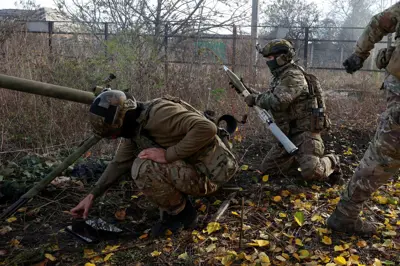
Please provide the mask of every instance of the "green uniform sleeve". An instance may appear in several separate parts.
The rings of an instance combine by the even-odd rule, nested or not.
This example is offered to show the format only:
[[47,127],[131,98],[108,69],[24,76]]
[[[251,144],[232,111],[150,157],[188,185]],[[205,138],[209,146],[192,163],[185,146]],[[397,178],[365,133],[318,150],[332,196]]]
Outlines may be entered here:
[[398,25],[400,18],[400,1],[382,12],[377,14],[373,16],[371,20],[359,38],[356,45],[355,49],[355,53],[362,58],[366,59],[369,55],[371,50],[374,48],[374,44],[382,40],[383,37],[389,33],[392,33],[396,31],[396,25]]
[[96,197],[100,196],[120,177],[124,174],[129,173],[131,169],[134,160],[138,154],[138,150],[136,144],[130,140],[126,140],[122,142],[113,159],[109,164],[93,188],[90,193]]
[[281,112],[286,110],[300,95],[306,92],[307,84],[303,74],[299,71],[290,71],[283,76],[281,80],[279,85],[275,87],[273,91],[269,91],[265,93],[259,94],[256,99],[256,105],[264,109],[268,110]]

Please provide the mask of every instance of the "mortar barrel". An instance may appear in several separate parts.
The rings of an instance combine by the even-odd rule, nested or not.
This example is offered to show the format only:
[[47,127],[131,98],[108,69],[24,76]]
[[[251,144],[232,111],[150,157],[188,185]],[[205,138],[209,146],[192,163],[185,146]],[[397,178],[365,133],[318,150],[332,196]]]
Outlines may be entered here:
[[92,92],[84,91],[67,87],[26,79],[0,74],[0,88],[3,88],[18,91],[40,95],[69,101],[87,104],[91,104],[95,97]]

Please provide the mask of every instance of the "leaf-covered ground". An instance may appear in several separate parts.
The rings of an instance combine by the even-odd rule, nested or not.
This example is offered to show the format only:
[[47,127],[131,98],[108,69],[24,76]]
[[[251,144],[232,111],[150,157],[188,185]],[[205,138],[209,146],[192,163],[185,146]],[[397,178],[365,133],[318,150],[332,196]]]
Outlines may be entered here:
[[[368,239],[332,232],[326,226],[326,219],[337,204],[342,187],[317,182],[307,183],[291,178],[260,175],[257,168],[268,148],[268,141],[247,137],[240,143],[235,144],[242,169],[224,189],[209,197],[192,199],[200,215],[198,227],[194,230],[184,231],[176,235],[166,231],[166,236],[157,240],[148,239],[148,230],[158,218],[158,211],[137,190],[128,177],[110,190],[106,196],[97,201],[91,213],[91,217],[100,217],[124,230],[126,235],[91,245],[83,243],[65,231],[65,227],[73,222],[68,212],[87,192],[104,167],[104,162],[88,158],[80,162],[56,183],[21,209],[11,218],[0,223],[0,260],[5,265],[194,265],[400,265],[400,227],[399,212],[400,182],[395,178],[377,191],[365,205],[362,216],[378,224],[380,234]],[[342,167],[347,179],[353,173],[366,148],[371,135],[342,127],[340,131],[324,136],[327,151],[334,150],[341,155]],[[46,172],[54,160],[42,159],[30,164],[9,165],[2,179],[9,180],[24,172],[28,184],[32,174],[39,164],[43,167],[38,173]],[[3,181],[1,209],[5,207],[24,189],[9,188],[5,190]],[[230,194],[234,195],[228,209],[215,223],[214,215]],[[13,195],[5,195],[4,191],[16,191]],[[243,232],[241,236],[241,221]]]

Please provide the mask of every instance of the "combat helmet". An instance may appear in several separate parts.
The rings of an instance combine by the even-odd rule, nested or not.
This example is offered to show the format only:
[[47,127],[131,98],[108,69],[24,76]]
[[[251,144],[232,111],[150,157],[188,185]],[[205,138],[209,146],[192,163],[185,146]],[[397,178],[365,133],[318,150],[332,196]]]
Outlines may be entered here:
[[125,115],[127,111],[131,110],[135,110],[137,107],[137,102],[134,97],[129,95],[129,98],[124,92],[117,90],[108,90],[99,94],[94,100],[90,107],[90,122],[93,128],[94,133],[102,137],[109,138],[114,138],[118,136],[121,132]]
[[287,40],[283,39],[274,39],[267,43],[263,48],[259,50],[259,53],[263,55],[263,57],[267,57],[273,55],[278,55],[276,58],[276,63],[278,67],[286,64],[290,62],[291,62],[295,55],[295,50],[292,44],[292,43]]

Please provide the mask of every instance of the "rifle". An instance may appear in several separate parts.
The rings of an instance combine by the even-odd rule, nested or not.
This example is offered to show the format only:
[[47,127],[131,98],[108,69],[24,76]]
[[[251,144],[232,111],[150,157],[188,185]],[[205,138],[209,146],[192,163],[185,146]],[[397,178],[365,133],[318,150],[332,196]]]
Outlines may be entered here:
[[[272,133],[278,140],[289,154],[295,154],[298,149],[290,140],[280,129],[273,120],[273,118],[268,111],[257,106],[254,106],[256,112],[258,116],[262,121],[266,128],[270,130]],[[230,79],[233,85],[240,92],[242,96],[246,97],[251,94],[235,73],[231,71],[228,67],[224,65],[223,67],[225,71]]]

